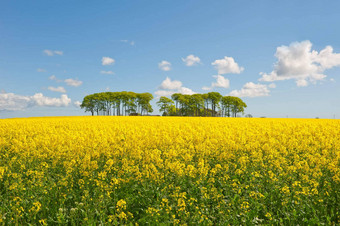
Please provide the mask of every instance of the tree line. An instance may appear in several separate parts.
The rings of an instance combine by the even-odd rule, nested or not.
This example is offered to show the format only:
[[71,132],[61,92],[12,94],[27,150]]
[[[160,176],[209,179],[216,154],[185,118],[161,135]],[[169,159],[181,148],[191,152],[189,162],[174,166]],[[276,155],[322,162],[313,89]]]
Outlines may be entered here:
[[137,113],[141,115],[146,114],[154,112],[153,111],[150,101],[153,99],[153,95],[149,93],[137,93],[131,92],[124,91],[120,92],[107,92],[97,93],[85,96],[82,103],[80,107],[85,109],[85,112],[91,112],[92,116],[96,113],[98,115],[115,115],[119,116],[124,115],[128,115],[132,113]]
[[225,117],[236,117],[238,113],[244,113],[244,111],[247,106],[240,98],[231,96],[223,96],[217,92],[210,92],[203,94],[196,94],[188,95],[177,93],[173,94],[170,99],[166,97],[161,97],[157,104],[160,108],[160,112],[163,112],[163,115],[192,116],[209,116],[216,117],[214,116]]
[[[162,96],[157,103],[159,110],[163,116],[188,116],[237,117],[237,113],[244,113],[244,110],[247,106],[240,98],[231,96],[223,96],[217,92],[211,92],[203,94],[195,94],[189,95],[177,93],[172,94],[170,98]],[[107,92],[97,93],[85,96],[80,107],[86,110],[84,112],[91,112],[92,115],[118,115],[116,116],[125,115],[145,115],[153,112],[150,102],[153,98],[153,95],[149,93],[137,93],[124,91],[122,92]]]

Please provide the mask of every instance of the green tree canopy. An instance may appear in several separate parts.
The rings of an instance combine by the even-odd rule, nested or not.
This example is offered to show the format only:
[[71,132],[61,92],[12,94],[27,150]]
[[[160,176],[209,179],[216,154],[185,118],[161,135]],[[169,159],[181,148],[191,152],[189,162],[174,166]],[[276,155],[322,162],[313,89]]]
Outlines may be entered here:
[[[159,110],[164,115],[198,116],[210,116],[237,117],[238,112],[244,114],[244,111],[247,106],[240,98],[231,96],[223,96],[217,92],[210,92],[203,94],[192,94],[192,95],[177,93],[172,94],[170,98],[162,96],[157,103]],[[85,112],[91,112],[91,114],[104,115],[140,115],[152,113],[153,109],[149,101],[153,100],[153,95],[150,93],[138,93],[123,91],[121,92],[108,92],[96,93],[85,96],[80,106],[81,108],[85,109]]]
[[97,93],[85,96],[81,105],[79,106],[85,110],[85,112],[91,112],[91,114],[97,113],[97,115],[128,115],[132,113],[140,112],[141,116],[144,113],[149,113],[153,112],[152,106],[151,106],[150,102],[153,98],[153,95],[149,93],[137,93],[131,92],[124,91],[120,92],[107,92]]
[[163,112],[163,115],[170,115],[172,110],[174,109],[174,101],[166,97],[162,96],[157,103],[157,104],[160,108],[159,112]]

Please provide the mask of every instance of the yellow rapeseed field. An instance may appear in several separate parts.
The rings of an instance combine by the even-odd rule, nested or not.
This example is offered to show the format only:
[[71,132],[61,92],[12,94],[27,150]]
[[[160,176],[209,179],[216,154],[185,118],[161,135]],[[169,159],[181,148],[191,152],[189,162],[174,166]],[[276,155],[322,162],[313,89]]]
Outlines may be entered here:
[[0,224],[19,224],[53,225],[58,223],[71,225],[90,224],[180,224],[202,224],[209,225],[224,224],[283,224],[287,225],[306,224],[340,224],[340,120],[294,119],[199,118],[183,117],[103,117],[63,117],[16,119],[8,119],[0,120]]

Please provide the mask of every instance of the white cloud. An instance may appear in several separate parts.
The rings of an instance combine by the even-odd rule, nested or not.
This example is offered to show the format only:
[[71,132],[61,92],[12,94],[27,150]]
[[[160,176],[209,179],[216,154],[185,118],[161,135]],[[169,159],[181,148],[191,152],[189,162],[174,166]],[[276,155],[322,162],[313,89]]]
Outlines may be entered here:
[[42,106],[54,106],[56,107],[67,106],[71,103],[71,99],[65,94],[62,94],[60,98],[56,98],[46,97],[41,93],[37,93],[31,97],[35,105]]
[[270,88],[276,88],[276,84],[274,83],[272,83],[267,86]]
[[239,97],[254,97],[269,96],[270,90],[269,90],[267,85],[261,84],[256,84],[252,82],[248,82],[243,86],[241,90],[234,90],[229,93],[229,95]]
[[37,93],[32,96],[27,96],[19,95],[12,93],[1,93],[0,96],[0,111],[9,111],[24,110],[27,108],[35,106],[39,106],[58,107],[67,106],[70,104],[71,100],[66,94],[62,94],[60,98],[56,98],[46,97],[41,93]]
[[48,90],[55,92],[57,92],[66,93],[66,92],[65,88],[61,86],[57,87],[54,87],[50,86],[49,85]]
[[195,94],[195,92],[189,88],[185,87],[182,86],[182,82],[175,80],[171,81],[171,79],[167,77],[161,84],[159,87],[159,90],[158,90],[154,93],[158,96],[170,96],[175,93],[190,94],[190,95]]
[[219,59],[214,61],[212,64],[218,72],[218,74],[226,74],[230,73],[239,74],[244,70],[244,68],[239,66],[232,57],[228,57],[226,55],[223,59]]
[[115,60],[113,58],[107,57],[102,57],[102,65],[111,65],[115,63]]
[[190,95],[195,94],[195,92],[189,88],[185,87],[180,87],[179,89],[175,90],[158,90],[154,93],[158,96],[170,96],[175,93],[178,93]]
[[162,89],[166,89],[173,90],[178,89],[182,87],[182,82],[176,80],[170,81],[172,80],[168,77],[166,77],[166,78],[161,84],[159,88]]
[[158,96],[170,96],[175,93],[177,92],[170,90],[158,90],[154,93]]
[[70,78],[69,79],[65,79],[64,81],[67,85],[77,87],[81,85],[82,85],[83,82],[79,80]]
[[0,111],[4,111],[5,110],[9,111],[22,110],[30,106],[32,106],[32,102],[30,97],[29,96],[25,96],[17,95],[13,93],[1,93],[0,96]]
[[225,89],[229,88],[230,83],[229,80],[220,75],[216,75],[212,77],[216,78],[216,82],[212,83],[212,87],[227,88]]
[[102,74],[109,74],[113,75],[115,73],[112,71],[105,71],[103,70],[99,72]]
[[74,104],[73,105],[77,107],[80,107],[81,103],[80,101],[76,101],[72,103]]
[[292,79],[296,81],[297,86],[307,86],[310,82],[315,83],[322,80],[327,77],[324,73],[325,70],[338,66],[340,66],[340,53],[334,53],[332,46],[327,46],[319,52],[312,50],[312,43],[307,40],[305,41],[292,43],[288,46],[281,46],[277,48],[275,55],[277,61],[274,66],[274,70],[268,74],[261,72],[262,78],[258,79],[261,81],[267,81],[267,82]]
[[37,68],[37,72],[46,72],[46,70],[41,68]]
[[216,82],[213,82],[210,87],[205,86],[201,88],[204,90],[210,90],[216,87],[220,88],[224,88],[228,89],[230,85],[230,83],[228,79],[221,75],[216,75],[212,77],[216,78]]
[[55,50],[50,50],[46,49],[42,51],[44,52],[43,53],[48,56],[61,55],[63,55],[63,51]]
[[298,87],[304,87],[308,86],[308,81],[305,79],[298,79],[300,80],[296,80],[296,83]]
[[331,83],[332,82],[335,82],[335,79],[334,78],[330,78]]
[[178,89],[177,92],[183,94],[191,95],[197,93],[195,92],[189,88],[185,87],[182,87]]
[[186,65],[187,66],[192,66],[196,65],[200,63],[200,58],[196,56],[192,55],[188,55],[186,58],[182,58],[182,60]]
[[55,75],[52,75],[48,78],[51,80],[53,80],[57,81],[57,79]]
[[167,61],[163,61],[165,60],[161,61],[158,65],[161,70],[166,71],[170,71],[171,69],[171,63]]

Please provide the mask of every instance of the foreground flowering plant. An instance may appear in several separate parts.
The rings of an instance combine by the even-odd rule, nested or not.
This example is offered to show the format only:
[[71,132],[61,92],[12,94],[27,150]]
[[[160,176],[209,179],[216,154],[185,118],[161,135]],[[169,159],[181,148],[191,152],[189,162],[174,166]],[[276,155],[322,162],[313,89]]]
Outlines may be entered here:
[[86,224],[127,224],[131,223],[146,224],[223,224],[340,224],[340,120],[210,118],[160,117],[110,117],[69,117],[12,119],[0,120],[0,224],[30,224],[45,225],[58,223],[75,225]]

